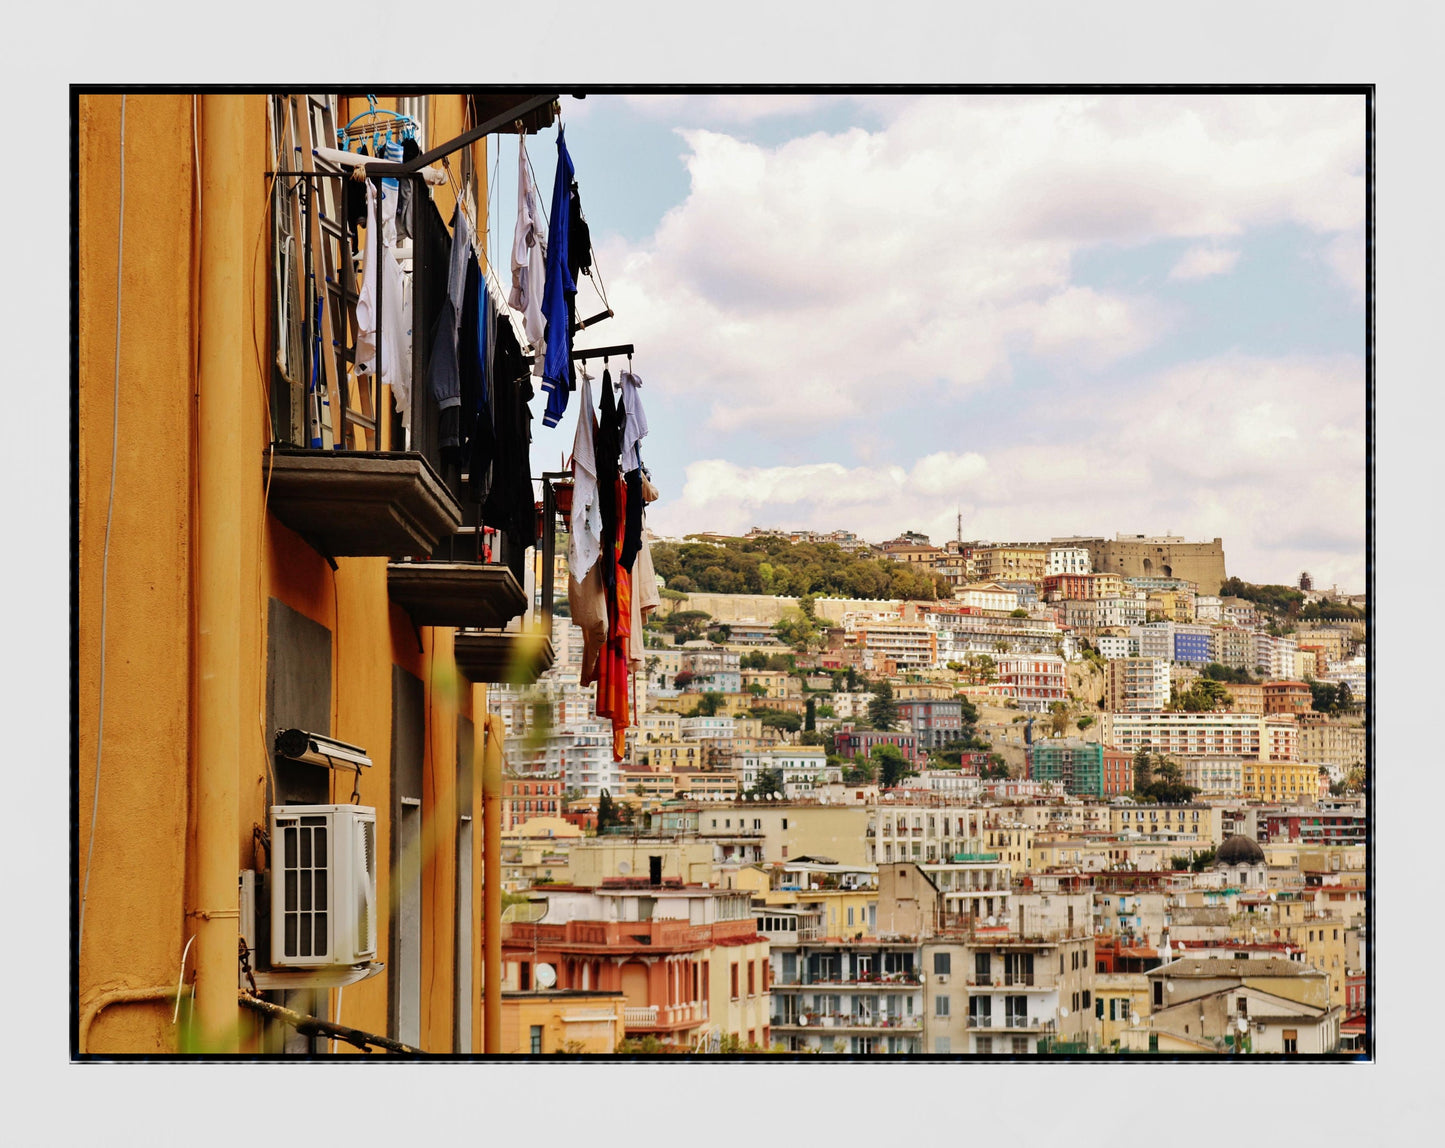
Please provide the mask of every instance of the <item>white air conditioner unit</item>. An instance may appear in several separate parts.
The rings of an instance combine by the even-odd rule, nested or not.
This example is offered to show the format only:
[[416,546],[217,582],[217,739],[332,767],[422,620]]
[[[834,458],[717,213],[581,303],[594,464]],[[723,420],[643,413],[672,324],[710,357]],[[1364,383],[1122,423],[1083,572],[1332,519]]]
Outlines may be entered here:
[[313,968],[360,965],[376,957],[376,809],[353,805],[294,805],[271,807],[270,820],[272,851],[271,894],[271,963],[276,968]]
[[941,973],[936,975],[936,982],[940,984],[945,984],[949,983],[949,975]]

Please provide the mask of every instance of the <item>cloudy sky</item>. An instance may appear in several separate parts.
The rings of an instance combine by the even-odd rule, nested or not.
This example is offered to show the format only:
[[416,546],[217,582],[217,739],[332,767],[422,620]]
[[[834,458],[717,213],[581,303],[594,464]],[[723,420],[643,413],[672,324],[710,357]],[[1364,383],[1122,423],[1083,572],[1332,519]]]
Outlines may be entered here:
[[[605,295],[618,316],[578,338],[578,346],[633,342],[652,431],[642,453],[663,492],[649,519],[658,534],[771,527],[848,528],[875,542],[912,528],[943,542],[962,513],[964,538],[1011,540],[1125,531],[1224,539],[1228,571],[1255,582],[1291,582],[1307,568],[1319,584],[1362,592],[1365,579],[1364,98],[1317,95],[594,96],[562,106]],[[515,207],[516,142],[505,138],[496,161],[493,250],[504,258]],[[535,461],[550,468],[571,448],[571,413],[558,431],[536,427]],[[550,197],[556,136],[550,131],[529,145],[543,195]],[[603,309],[595,287],[582,286],[580,313]]]

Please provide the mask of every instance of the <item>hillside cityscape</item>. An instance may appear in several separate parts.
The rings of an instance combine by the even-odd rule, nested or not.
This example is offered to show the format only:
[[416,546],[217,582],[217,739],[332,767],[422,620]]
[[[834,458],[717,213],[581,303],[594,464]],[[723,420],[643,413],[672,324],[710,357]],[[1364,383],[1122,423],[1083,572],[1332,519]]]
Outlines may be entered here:
[[1132,535],[1014,543],[933,541],[913,531],[874,545],[851,533],[753,529],[744,537],[703,534],[649,541],[661,601],[645,622],[643,663],[632,679],[637,714],[620,761],[582,672],[586,640],[567,613],[565,553],[554,568],[553,666],[529,687],[493,687],[488,706],[506,722],[503,842],[505,988],[515,995],[562,991],[619,996],[626,1036],[601,1052],[723,1051],[834,1054],[1359,1054],[1367,1049],[1367,604],[1364,595],[1316,587],[1304,572],[1293,586],[1257,585],[1227,574],[1223,541]]

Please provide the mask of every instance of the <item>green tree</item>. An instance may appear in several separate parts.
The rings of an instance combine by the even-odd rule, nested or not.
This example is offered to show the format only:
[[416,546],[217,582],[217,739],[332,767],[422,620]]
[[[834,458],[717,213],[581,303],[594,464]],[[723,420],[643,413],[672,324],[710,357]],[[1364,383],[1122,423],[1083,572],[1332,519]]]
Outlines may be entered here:
[[806,701],[803,728],[807,731],[816,731],[817,706],[813,698],[809,697]]
[[1051,703],[1049,708],[1050,716],[1050,731],[1053,736],[1060,736],[1066,731],[1070,722],[1068,703],[1058,700]]
[[1147,743],[1136,752],[1133,761],[1133,772],[1134,788],[1137,793],[1148,787],[1152,779],[1152,758]]
[[746,688],[747,692],[758,698],[766,697],[767,693],[767,689],[762,683],[756,682],[752,682]]
[[1095,719],[1091,716],[1086,714],[1079,717],[1074,721],[1081,733],[1085,731],[1095,723]]
[[819,643],[817,626],[815,620],[797,609],[788,609],[774,626],[774,634],[783,643],[805,653]]
[[797,733],[802,727],[802,717],[798,714],[772,709],[754,710],[753,716],[759,717],[764,728],[774,729],[786,735]]
[[671,612],[663,621],[662,625],[664,629],[674,634],[675,642],[679,644],[703,638],[712,616],[705,611],[693,610]]
[[1329,713],[1336,712],[1338,691],[1335,684],[1317,681],[1311,678],[1306,679],[1312,693],[1312,710],[1323,713]]
[[897,785],[904,779],[914,773],[907,760],[897,746],[885,743],[874,746],[869,757],[877,764],[880,785],[886,789]]
[[700,696],[698,704],[693,716],[715,716],[720,710],[724,701],[724,695],[717,691],[706,691]]
[[1021,607],[1014,609],[1009,616],[1016,618],[1026,618],[1029,616],[1027,610]]
[[868,719],[876,730],[891,730],[899,718],[899,713],[890,682],[885,679],[875,685],[873,700],[868,704]]
[[600,793],[597,814],[597,833],[601,833],[610,826],[619,824],[617,813],[615,807],[608,790],[604,788]]
[[764,768],[759,771],[753,786],[748,789],[747,793],[751,796],[764,796],[775,793],[782,795],[785,791],[783,771],[776,768]]

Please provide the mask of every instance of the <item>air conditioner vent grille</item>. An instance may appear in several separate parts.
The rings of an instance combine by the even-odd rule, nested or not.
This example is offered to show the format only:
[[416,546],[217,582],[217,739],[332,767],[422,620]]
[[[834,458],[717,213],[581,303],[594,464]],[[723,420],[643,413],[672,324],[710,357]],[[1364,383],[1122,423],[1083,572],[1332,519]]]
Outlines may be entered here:
[[319,967],[357,964],[375,956],[375,810],[361,806],[339,805],[335,806],[276,807],[273,811],[273,839],[278,848],[272,879],[277,893],[272,906],[272,963],[281,967]]

